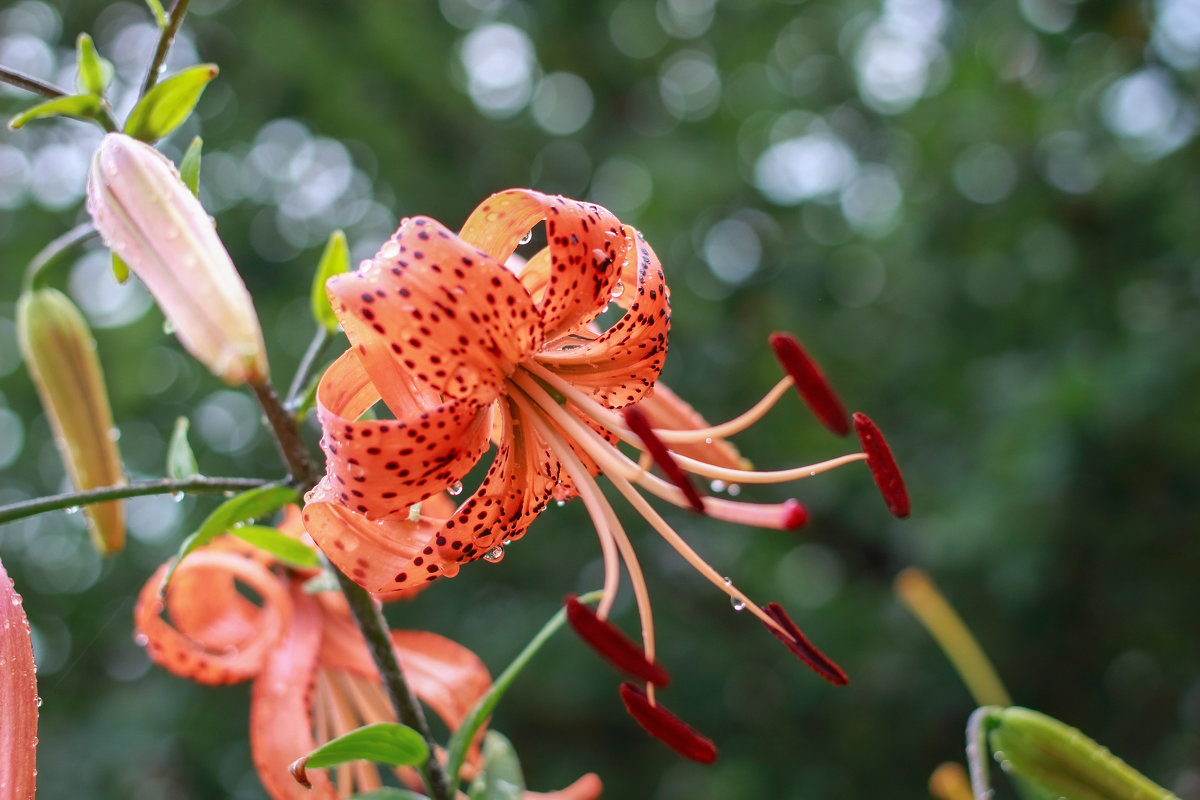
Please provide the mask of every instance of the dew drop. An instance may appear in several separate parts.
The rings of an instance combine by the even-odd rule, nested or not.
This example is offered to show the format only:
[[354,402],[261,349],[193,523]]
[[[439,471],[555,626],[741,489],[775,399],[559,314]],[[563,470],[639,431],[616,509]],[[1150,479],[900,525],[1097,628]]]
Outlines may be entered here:
[[743,601],[735,597],[730,598],[732,608],[735,612],[739,612],[745,609],[746,605]]
[[705,440],[705,444],[708,445],[712,445],[714,441],[712,437],[706,437]]
[[533,232],[534,231],[530,230],[520,239],[519,244],[522,245],[529,244],[532,240]]
[[162,328],[163,333],[169,335],[174,333],[176,329],[174,324],[169,318],[164,320]]
[[610,295],[613,300],[618,299],[624,292],[625,288],[622,281],[618,280],[612,289]]
[[14,595],[11,599],[11,605],[16,606],[20,606],[22,601],[20,595]]
[[560,508],[565,506],[566,504],[566,500],[562,499],[560,499],[555,501],[556,507]]
[[723,481],[714,479],[710,484],[710,488],[712,492],[717,493],[725,491],[726,487],[726,483]]
[[133,640],[136,645],[140,647],[145,647],[149,642],[149,637],[145,633],[139,632],[134,635]]
[[79,513],[81,507],[77,505],[75,506],[71,506],[65,509],[66,513],[71,515]]
[[506,551],[503,545],[497,545],[483,555],[482,558],[487,561],[493,563],[497,563],[503,560]]
[[449,495],[456,496],[463,492],[463,485],[461,481],[456,481],[446,488]]
[[121,434],[120,430],[115,427],[109,429],[107,436],[111,442],[115,442],[119,441]]
[[184,492],[180,491],[174,492],[170,495],[172,501],[178,503],[182,501],[184,497]]
[[601,314],[607,313],[609,310],[610,306],[606,303],[601,310]]
[[40,708],[42,705],[43,701],[40,695],[35,697],[35,702],[37,707]]

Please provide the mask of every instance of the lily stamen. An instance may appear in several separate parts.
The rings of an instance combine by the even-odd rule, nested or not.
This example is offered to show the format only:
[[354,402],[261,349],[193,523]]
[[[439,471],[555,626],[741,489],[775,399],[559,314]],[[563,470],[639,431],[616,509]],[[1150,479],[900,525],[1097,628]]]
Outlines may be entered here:
[[670,480],[680,491],[690,507],[700,513],[704,513],[704,501],[671,452],[659,438],[646,417],[635,405],[624,409],[624,415],[629,428],[640,438],[642,448],[653,460]]

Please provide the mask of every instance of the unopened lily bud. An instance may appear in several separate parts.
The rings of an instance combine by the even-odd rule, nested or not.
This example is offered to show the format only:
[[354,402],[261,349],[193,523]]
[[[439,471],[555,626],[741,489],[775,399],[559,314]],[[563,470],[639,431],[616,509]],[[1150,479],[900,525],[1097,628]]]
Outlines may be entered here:
[[87,189],[87,209],[105,242],[146,285],[184,346],[212,372],[230,384],[258,383],[269,374],[262,334],[251,297],[201,204],[185,185],[173,163],[151,147],[126,135],[114,133],[106,135],[92,162]]
[[[16,316],[18,342],[54,434],[56,443],[73,486],[77,491],[125,483],[109,402],[93,336],[80,312],[65,295],[54,289],[38,289],[24,293],[18,302]],[[124,543],[124,515],[121,501],[110,501],[84,507],[89,529],[98,549],[105,554],[121,550]]]

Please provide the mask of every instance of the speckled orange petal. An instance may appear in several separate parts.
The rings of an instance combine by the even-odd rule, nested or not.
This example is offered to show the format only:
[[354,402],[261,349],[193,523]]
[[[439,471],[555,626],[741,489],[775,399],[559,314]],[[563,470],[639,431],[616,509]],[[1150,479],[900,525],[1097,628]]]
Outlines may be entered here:
[[319,499],[320,484],[309,496],[303,512],[306,529],[320,548],[337,567],[371,593],[390,593],[411,587],[415,591],[423,587],[427,582],[412,572],[411,562],[427,548],[431,550],[438,527],[425,520],[411,521],[406,517],[373,521],[336,503]]
[[335,503],[373,519],[406,519],[409,507],[461,480],[487,448],[491,424],[491,408],[460,401],[449,401],[419,414],[395,420],[354,420],[371,395],[358,387],[364,372],[351,351],[333,363],[321,380],[317,396],[318,417],[323,430],[321,444],[326,456],[326,475],[305,501]]
[[[153,661],[178,675],[208,684],[232,683],[247,679],[259,673],[268,654],[287,630],[292,610],[285,586],[272,572],[256,561],[230,552],[202,550],[190,554],[179,567],[175,577],[190,570],[200,570],[213,574],[213,570],[221,570],[243,582],[246,587],[258,594],[262,601],[253,632],[237,644],[226,643],[217,651],[184,635],[161,617],[165,605],[159,598],[159,591],[168,566],[160,567],[142,589],[134,612],[135,624],[139,641],[145,641],[148,654]],[[168,600],[170,604],[198,602],[195,592],[171,592],[168,586]]]
[[[653,392],[643,397],[637,405],[655,428],[666,430],[693,430],[708,427],[708,423],[694,408],[662,383],[658,381]],[[750,469],[750,463],[741,456],[736,447],[726,439],[718,438],[710,441],[691,443],[672,443],[669,448],[675,453],[714,465],[732,469]]]
[[504,542],[521,538],[531,523],[544,508],[558,482],[559,463],[532,425],[515,425],[511,409],[501,406],[505,429],[494,460],[478,488],[451,516],[441,528],[433,556],[418,557],[413,560],[414,569],[435,572],[430,560],[437,559],[447,564],[458,564],[482,558]]
[[419,217],[405,221],[374,258],[355,272],[336,276],[326,284],[333,308],[385,402],[392,406],[391,391],[414,379],[453,398],[484,404],[497,397],[503,380],[518,363],[542,345],[541,319],[525,288],[510,270],[454,235],[435,220]]
[[[178,570],[169,585],[166,607],[170,623],[181,635],[211,652],[220,652],[254,637],[260,624],[261,608],[239,592],[234,574],[221,567],[192,566],[185,560],[185,569]],[[217,552],[226,536],[207,546],[206,552]],[[262,561],[232,549],[226,552],[235,557],[243,557],[256,561]]]
[[[462,227],[461,237],[502,263],[507,260],[523,237],[538,223],[545,219],[548,256],[536,255],[524,272],[543,286],[538,303],[546,339],[552,339],[593,319],[608,304],[629,244],[619,222],[611,212],[599,206],[523,189],[512,189],[492,195],[474,210]],[[547,271],[542,259],[549,258],[548,279],[543,278]]]
[[287,769],[291,763],[317,746],[313,733],[312,710],[312,692],[322,634],[320,613],[313,598],[294,588],[291,594],[294,609],[292,623],[284,637],[270,653],[252,689],[250,720],[250,735],[252,758],[260,779],[272,800],[335,800],[337,793],[325,770],[312,770],[307,774],[312,786],[311,791],[295,781]]
[[660,262],[641,234],[626,226],[627,235],[637,243],[636,252],[630,250],[630,258],[637,261],[637,283],[623,288],[622,295],[630,295],[627,313],[605,332],[592,341],[573,341],[568,346],[538,354],[539,361],[610,407],[619,408],[638,401],[654,384],[661,370],[666,352],[670,321],[669,295]]

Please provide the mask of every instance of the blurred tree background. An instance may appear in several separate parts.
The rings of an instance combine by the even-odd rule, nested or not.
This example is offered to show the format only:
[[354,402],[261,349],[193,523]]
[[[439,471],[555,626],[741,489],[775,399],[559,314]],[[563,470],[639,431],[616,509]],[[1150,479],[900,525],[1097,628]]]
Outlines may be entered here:
[[[594,769],[613,799],[925,797],[928,773],[941,761],[961,758],[970,698],[928,636],[890,594],[892,577],[908,564],[929,570],[980,637],[1018,701],[1078,726],[1183,798],[1200,798],[1200,480],[1200,150],[1196,149],[1200,14],[1198,0],[975,2],[936,0],[685,0],[358,2],[194,0],[167,71],[208,60],[222,67],[192,120],[162,147],[175,159],[195,134],[206,141],[200,193],[257,301],[277,383],[285,386],[313,331],[306,296],[320,247],[332,229],[346,228],[356,260],[370,256],[404,215],[429,214],[455,228],[489,192],[517,185],[598,201],[643,231],[666,265],[675,315],[665,380],[714,421],[746,409],[779,375],[765,338],[775,328],[797,332],[852,407],[871,414],[887,434],[909,481],[914,515],[891,521],[862,467],[788,487],[747,487],[742,497],[774,501],[793,494],[810,506],[814,521],[798,534],[751,530],[676,513],[669,515],[695,546],[760,602],[776,599],[852,677],[845,690],[826,685],[690,570],[635,517],[629,519],[652,585],[662,661],[674,669],[669,706],[718,742],[721,759],[711,768],[680,761],[624,715],[612,671],[568,633],[556,638],[509,695],[492,722],[515,741],[532,788],[550,789]],[[40,798],[263,798],[247,752],[247,686],[209,690],[154,669],[129,635],[134,592],[217,501],[211,498],[129,500],[129,549],[103,562],[88,545],[80,516],[56,513],[0,528],[0,556],[26,599],[41,665]],[[227,389],[184,354],[135,280],[118,286],[98,244],[66,263],[59,277],[96,329],[130,476],[160,476],[173,419],[189,414],[201,470],[210,475],[277,475],[282,470],[250,395]],[[85,171],[100,131],[63,120],[0,135],[0,503],[64,489],[63,471],[14,343],[12,316],[23,267],[44,244],[80,220]],[[464,642],[498,672],[569,593],[600,585],[599,550],[582,506],[549,509],[501,564],[477,563],[388,614],[398,627],[429,628]],[[152,52],[157,29],[140,3],[22,0],[0,9],[0,63],[71,88],[76,33],[87,30],[117,69],[116,106],[125,113]],[[791,397],[737,443],[762,468],[802,464],[843,451]],[[34,98],[0,87],[0,109],[11,116]],[[628,591],[619,622],[635,621]]]

